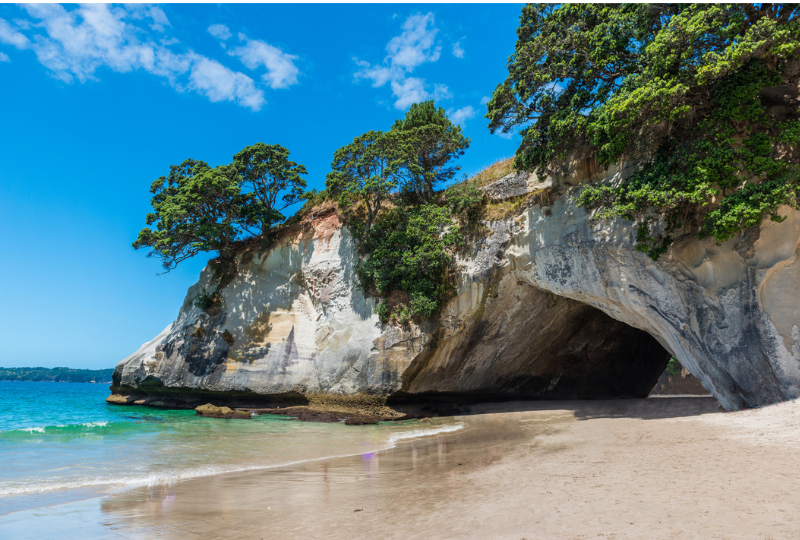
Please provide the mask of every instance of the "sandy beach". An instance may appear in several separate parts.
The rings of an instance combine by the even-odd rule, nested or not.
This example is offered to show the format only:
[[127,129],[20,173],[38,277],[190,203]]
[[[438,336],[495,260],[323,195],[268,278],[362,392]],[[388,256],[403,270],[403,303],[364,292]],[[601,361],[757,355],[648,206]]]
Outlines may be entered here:
[[629,538],[633,539],[702,538],[800,538],[800,470],[796,467],[800,443],[800,403],[791,402],[751,411],[723,413],[713,398],[652,398],[645,400],[549,402],[487,405],[473,408],[473,415],[433,420],[431,424],[464,425],[459,431],[398,442],[394,449],[357,456],[314,461],[284,468],[219,475],[165,485],[136,488],[95,499],[0,517],[0,536],[4,538],[353,538]]

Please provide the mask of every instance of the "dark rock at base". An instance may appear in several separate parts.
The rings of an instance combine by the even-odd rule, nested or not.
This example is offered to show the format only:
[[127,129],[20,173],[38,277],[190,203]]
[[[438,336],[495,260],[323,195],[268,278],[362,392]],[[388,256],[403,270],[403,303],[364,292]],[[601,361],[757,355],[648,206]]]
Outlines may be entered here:
[[344,421],[345,425],[359,425],[376,424],[382,420],[392,420],[395,418],[348,413],[346,412],[311,409],[307,407],[300,406],[294,407],[263,409],[253,409],[249,411],[256,414],[267,414],[293,417],[300,421],[307,422],[313,422],[332,423]]
[[227,407],[218,407],[209,403],[204,405],[199,406],[195,409],[198,415],[205,417],[229,419],[250,419],[251,417],[250,413],[245,411],[237,411]]

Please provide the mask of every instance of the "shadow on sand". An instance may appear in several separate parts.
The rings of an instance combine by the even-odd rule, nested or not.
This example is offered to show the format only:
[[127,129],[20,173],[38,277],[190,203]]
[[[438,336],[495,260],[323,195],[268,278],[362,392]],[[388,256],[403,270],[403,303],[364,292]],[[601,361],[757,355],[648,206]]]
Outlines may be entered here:
[[636,418],[646,420],[686,417],[712,413],[725,412],[714,397],[654,397],[643,399],[573,400],[523,401],[514,401],[470,404],[450,407],[437,407],[425,410],[414,411],[415,415],[442,416],[471,415],[531,411],[571,411],[577,420],[586,420],[600,418]]

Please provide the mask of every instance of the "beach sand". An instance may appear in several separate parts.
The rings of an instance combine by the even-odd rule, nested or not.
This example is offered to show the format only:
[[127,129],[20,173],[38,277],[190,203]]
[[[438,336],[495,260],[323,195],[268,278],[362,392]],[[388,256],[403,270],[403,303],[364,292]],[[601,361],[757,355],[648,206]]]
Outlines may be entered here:
[[131,489],[96,499],[0,517],[0,538],[321,538],[329,539],[400,538],[550,539],[800,538],[800,402],[791,402],[751,411],[724,414],[712,398],[653,398],[644,400],[545,402],[474,406],[472,415],[433,420],[433,424],[464,424],[460,431],[398,442],[391,450],[351,457],[327,459],[281,468],[204,477],[167,485]]

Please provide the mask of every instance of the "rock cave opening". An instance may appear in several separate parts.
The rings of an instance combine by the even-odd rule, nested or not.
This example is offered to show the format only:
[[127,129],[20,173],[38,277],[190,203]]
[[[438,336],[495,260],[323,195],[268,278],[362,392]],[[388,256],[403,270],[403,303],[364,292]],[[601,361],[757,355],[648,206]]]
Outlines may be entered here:
[[412,363],[404,375],[403,388],[390,398],[390,402],[413,401],[461,401],[531,399],[598,399],[647,397],[667,367],[671,354],[650,334],[615,319],[595,307],[532,287],[515,284],[514,293],[490,294],[480,316],[464,323],[468,327],[441,337]]

